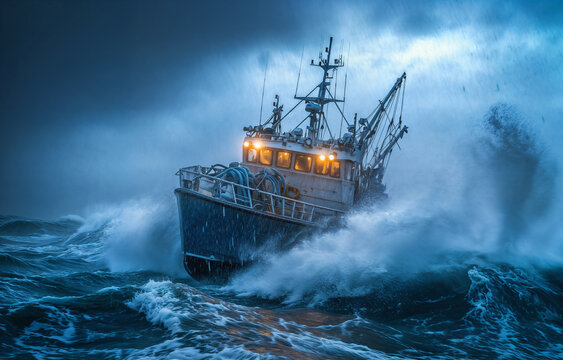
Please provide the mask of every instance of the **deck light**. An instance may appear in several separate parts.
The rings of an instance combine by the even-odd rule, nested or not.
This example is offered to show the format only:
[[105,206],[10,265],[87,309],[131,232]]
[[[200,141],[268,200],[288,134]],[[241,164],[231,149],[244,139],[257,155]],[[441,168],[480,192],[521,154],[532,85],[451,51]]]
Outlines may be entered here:
[[331,161],[335,159],[335,156],[332,154],[329,155],[329,160]]
[[244,144],[244,147],[248,148],[250,146],[250,142],[248,141],[244,141],[243,146]]
[[319,158],[322,162],[323,161],[325,160],[325,155],[320,155]]
[[260,145],[262,144],[258,142],[254,144],[254,148],[259,149],[260,149],[262,145]]

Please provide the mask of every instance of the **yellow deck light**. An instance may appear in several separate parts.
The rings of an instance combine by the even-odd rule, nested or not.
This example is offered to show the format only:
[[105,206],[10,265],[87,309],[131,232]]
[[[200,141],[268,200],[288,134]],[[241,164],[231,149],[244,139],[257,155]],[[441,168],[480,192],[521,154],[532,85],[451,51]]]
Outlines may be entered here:
[[319,158],[322,162],[323,161],[325,160],[325,155],[320,155]]
[[248,147],[250,146],[250,142],[248,141],[244,141],[243,146],[247,148]]
[[335,159],[335,156],[332,154],[329,155],[329,160],[331,161]]

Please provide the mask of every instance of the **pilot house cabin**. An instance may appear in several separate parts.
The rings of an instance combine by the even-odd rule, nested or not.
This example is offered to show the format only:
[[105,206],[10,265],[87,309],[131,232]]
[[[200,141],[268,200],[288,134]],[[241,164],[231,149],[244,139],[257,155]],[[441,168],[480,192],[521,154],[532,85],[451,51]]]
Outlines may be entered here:
[[354,163],[349,153],[322,148],[309,148],[299,142],[290,142],[252,137],[247,137],[243,145],[243,160],[242,165],[247,167],[255,173],[261,170],[273,168],[281,173],[285,178],[287,184],[292,191],[288,191],[288,196],[297,197],[302,201],[339,210],[347,210],[354,203],[354,192],[353,173]]

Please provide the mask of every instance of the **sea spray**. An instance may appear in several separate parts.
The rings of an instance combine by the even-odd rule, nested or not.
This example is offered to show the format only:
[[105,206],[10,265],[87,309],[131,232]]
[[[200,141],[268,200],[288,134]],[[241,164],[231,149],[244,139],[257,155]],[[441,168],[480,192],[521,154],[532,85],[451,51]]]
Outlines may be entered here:
[[[524,200],[509,205],[495,191],[507,172],[487,169],[503,148],[493,151],[486,146],[491,132],[485,132],[450,151],[447,164],[433,159],[435,168],[442,166],[445,172],[427,171],[431,178],[409,177],[402,196],[392,192],[388,204],[361,209],[346,216],[347,227],[307,240],[287,254],[273,254],[267,262],[245,271],[226,288],[172,276],[177,271],[183,274],[175,202],[148,198],[100,208],[84,217],[46,221],[0,215],[0,281],[0,352],[14,358],[314,358],[403,359],[407,358],[478,359],[500,358],[559,359],[562,352],[563,286],[561,261],[544,262],[548,255],[562,254],[560,211],[557,198],[545,206],[538,217],[529,205],[542,202],[539,190],[543,176],[553,174],[547,151],[536,152],[539,161]],[[507,218],[527,220],[522,235],[516,234],[506,243]],[[531,255],[543,261],[542,266],[527,263]]]
[[[519,238],[526,236],[529,229],[550,212],[556,196],[555,180],[557,176],[557,167],[547,152],[545,146],[538,140],[529,124],[525,122],[514,107],[503,104],[497,104],[491,108],[485,116],[483,125],[485,132],[484,136],[475,144],[475,160],[483,165],[478,175],[482,179],[487,179],[487,184],[491,188],[489,193],[496,208],[502,217],[502,232],[499,239],[503,246],[510,247],[518,246]],[[482,186],[484,182],[476,182],[477,186]]]
[[175,204],[172,199],[158,200],[150,198],[143,198],[126,202],[119,205],[107,205],[96,209],[87,217],[86,222],[80,231],[90,231],[98,229],[102,229],[103,256],[108,267],[113,271],[125,271],[148,270],[156,271],[176,276],[186,276],[182,266],[181,248],[178,219]]
[[[317,235],[286,253],[272,255],[234,278],[225,289],[245,296],[254,295],[266,298],[281,298],[290,303],[304,301],[314,304],[333,298],[362,296],[377,290],[379,281],[391,277],[404,279],[423,272],[441,271],[477,262],[484,256],[495,261],[508,261],[517,265],[528,262],[528,258],[561,257],[561,253],[554,255],[558,248],[549,246],[550,239],[529,238],[529,232],[536,232],[547,225],[555,228],[561,225],[544,222],[546,214],[551,216],[553,198],[557,195],[555,186],[557,173],[556,166],[539,140],[511,107],[501,104],[492,107],[485,117],[481,131],[471,141],[454,148],[442,148],[456,160],[442,163],[443,174],[450,174],[452,165],[460,172],[453,180],[448,177],[440,179],[440,187],[429,186],[426,193],[420,193],[421,187],[413,184],[417,192],[409,196],[410,187],[406,187],[399,199],[392,197],[387,204],[375,204],[349,214],[346,219],[346,226],[339,230]],[[529,248],[532,243],[537,249],[532,255],[521,251]],[[426,159],[435,166],[436,159]],[[413,182],[426,180],[414,177]]]

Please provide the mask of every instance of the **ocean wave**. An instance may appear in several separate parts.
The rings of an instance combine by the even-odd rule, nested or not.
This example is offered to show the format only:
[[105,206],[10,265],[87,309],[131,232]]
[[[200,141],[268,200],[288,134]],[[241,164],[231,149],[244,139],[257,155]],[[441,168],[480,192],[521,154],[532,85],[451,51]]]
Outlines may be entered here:
[[345,341],[334,335],[348,332],[348,336],[352,338],[360,326],[364,325],[363,320],[347,316],[323,314],[313,311],[289,310],[283,313],[259,308],[242,306],[211,297],[190,286],[169,281],[151,281],[145,284],[127,305],[132,309],[142,313],[151,324],[164,327],[170,332],[172,338],[164,342],[135,353],[137,355],[171,357],[220,358],[229,357],[245,359],[291,357],[298,358],[309,357],[356,358],[391,359],[396,357],[372,349],[366,345]]
[[[513,108],[501,104],[491,108],[484,120],[482,129],[472,141],[453,149],[441,149],[458,158],[444,163],[444,174],[452,173],[446,169],[452,166],[460,173],[450,182],[448,177],[440,180],[440,187],[414,185],[387,203],[369,206],[349,214],[342,229],[317,235],[284,254],[274,254],[234,278],[224,289],[245,296],[257,296],[270,299],[282,298],[287,303],[305,301],[311,304],[321,303],[331,298],[363,296],[377,290],[377,284],[387,277],[402,279],[428,272],[439,272],[487,259],[525,267],[535,264],[563,265],[563,252],[558,236],[561,231],[559,216],[563,211],[558,205],[557,168],[545,148]],[[422,178],[415,181],[426,185],[427,179]]]
[[241,358],[345,358],[398,359],[511,358],[556,359],[563,350],[560,339],[563,332],[563,256],[558,174],[548,152],[525,126],[516,121],[511,109],[502,106],[492,109],[475,141],[447,150],[452,161],[443,163],[442,179],[418,177],[400,193],[394,192],[386,204],[362,208],[347,215],[344,228],[316,235],[286,253],[265,255],[264,261],[242,271],[226,286],[194,282],[183,274],[177,214],[173,203],[147,198],[98,208],[83,218],[71,216],[51,221],[25,219],[12,216],[0,216],[0,347],[11,358]]

